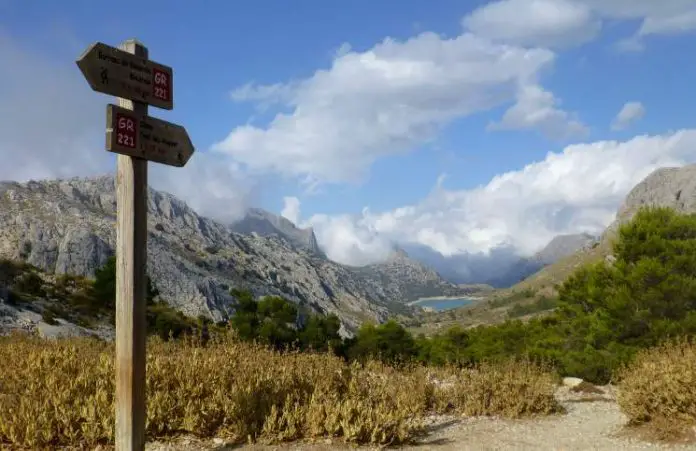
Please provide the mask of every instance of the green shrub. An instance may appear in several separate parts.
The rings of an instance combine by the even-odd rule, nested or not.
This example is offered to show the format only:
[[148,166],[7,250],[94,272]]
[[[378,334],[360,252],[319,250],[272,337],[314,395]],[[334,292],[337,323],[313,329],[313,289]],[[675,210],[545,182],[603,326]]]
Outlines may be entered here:
[[42,320],[47,324],[51,325],[55,325],[59,324],[54,313],[47,309],[42,312]]

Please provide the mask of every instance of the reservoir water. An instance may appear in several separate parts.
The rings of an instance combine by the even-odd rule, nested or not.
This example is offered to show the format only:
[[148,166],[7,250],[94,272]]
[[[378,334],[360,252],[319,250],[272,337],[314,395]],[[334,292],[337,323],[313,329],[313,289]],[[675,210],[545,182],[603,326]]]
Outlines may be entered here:
[[473,302],[470,298],[463,297],[461,298],[426,298],[415,301],[411,304],[431,309],[435,311],[443,311],[452,309],[464,306]]

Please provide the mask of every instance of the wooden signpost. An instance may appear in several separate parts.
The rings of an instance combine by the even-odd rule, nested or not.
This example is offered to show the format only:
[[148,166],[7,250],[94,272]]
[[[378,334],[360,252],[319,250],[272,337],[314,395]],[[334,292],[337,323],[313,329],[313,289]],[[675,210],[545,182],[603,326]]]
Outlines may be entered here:
[[119,106],[107,105],[106,150],[117,153],[117,175],[116,180],[117,202],[116,289],[116,420],[115,443],[117,451],[143,451],[145,444],[146,398],[145,389],[146,337],[147,185],[147,160],[179,167],[184,166],[195,150],[184,127],[148,116],[148,104],[165,109],[173,109],[173,72],[171,68],[149,60],[147,47],[135,40],[127,40],[118,49],[98,42],[89,47],[77,61],[78,66],[93,90],[118,97]]

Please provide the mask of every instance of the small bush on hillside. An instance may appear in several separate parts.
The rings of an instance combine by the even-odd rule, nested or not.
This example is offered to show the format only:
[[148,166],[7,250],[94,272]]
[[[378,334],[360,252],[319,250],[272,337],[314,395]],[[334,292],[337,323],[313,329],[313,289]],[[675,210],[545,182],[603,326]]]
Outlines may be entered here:
[[58,322],[55,315],[52,311],[48,310],[44,310],[42,313],[42,320],[47,324],[52,325],[56,325],[59,323]]
[[14,289],[34,297],[44,297],[46,293],[43,287],[44,283],[42,278],[34,271],[27,271],[15,278]]
[[165,341],[171,338],[179,338],[185,334],[190,335],[195,332],[198,322],[188,317],[181,312],[174,309],[164,303],[155,303],[147,306],[146,317],[147,329],[150,334],[155,334]]
[[534,297],[535,293],[532,289],[527,288],[519,291],[513,291],[512,293],[505,297],[494,299],[489,303],[490,307],[495,308],[502,307],[510,304],[516,302]]
[[558,306],[558,299],[544,296],[541,296],[533,302],[529,304],[517,304],[510,308],[507,314],[509,318],[514,318],[531,314],[551,310]]
[[[343,353],[344,344],[339,334],[340,320],[336,315],[323,316],[303,311],[295,304],[281,297],[271,296],[264,298],[257,302],[250,291],[234,289],[230,292],[237,300],[236,311],[229,323],[242,340],[252,341],[271,346],[278,350],[297,348],[305,350],[324,351],[332,348],[338,354]],[[305,320],[301,321],[302,316]]]
[[378,359],[393,364],[400,364],[408,362],[417,356],[418,352],[416,342],[413,337],[404,327],[391,320],[386,323],[379,326],[368,324],[363,325],[358,331],[355,338],[347,352],[348,357],[355,360]]

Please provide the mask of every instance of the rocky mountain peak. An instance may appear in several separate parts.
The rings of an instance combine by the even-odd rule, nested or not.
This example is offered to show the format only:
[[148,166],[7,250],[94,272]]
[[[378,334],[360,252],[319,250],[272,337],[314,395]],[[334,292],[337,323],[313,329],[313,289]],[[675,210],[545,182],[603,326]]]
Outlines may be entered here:
[[281,237],[297,248],[302,249],[321,257],[326,257],[318,243],[314,231],[311,227],[307,228],[300,228],[283,216],[277,215],[259,208],[249,208],[242,219],[230,225],[231,229],[237,233],[246,234],[255,233],[263,237],[274,235]]
[[408,253],[403,249],[399,247],[395,247],[390,253],[387,259],[388,262],[399,262],[409,264],[417,264],[422,265],[415,260],[411,259]]
[[696,164],[679,167],[660,168],[651,173],[631,190],[625,199],[617,214],[617,221],[622,222],[629,220],[642,206],[661,206],[670,207],[680,212],[696,212]]

